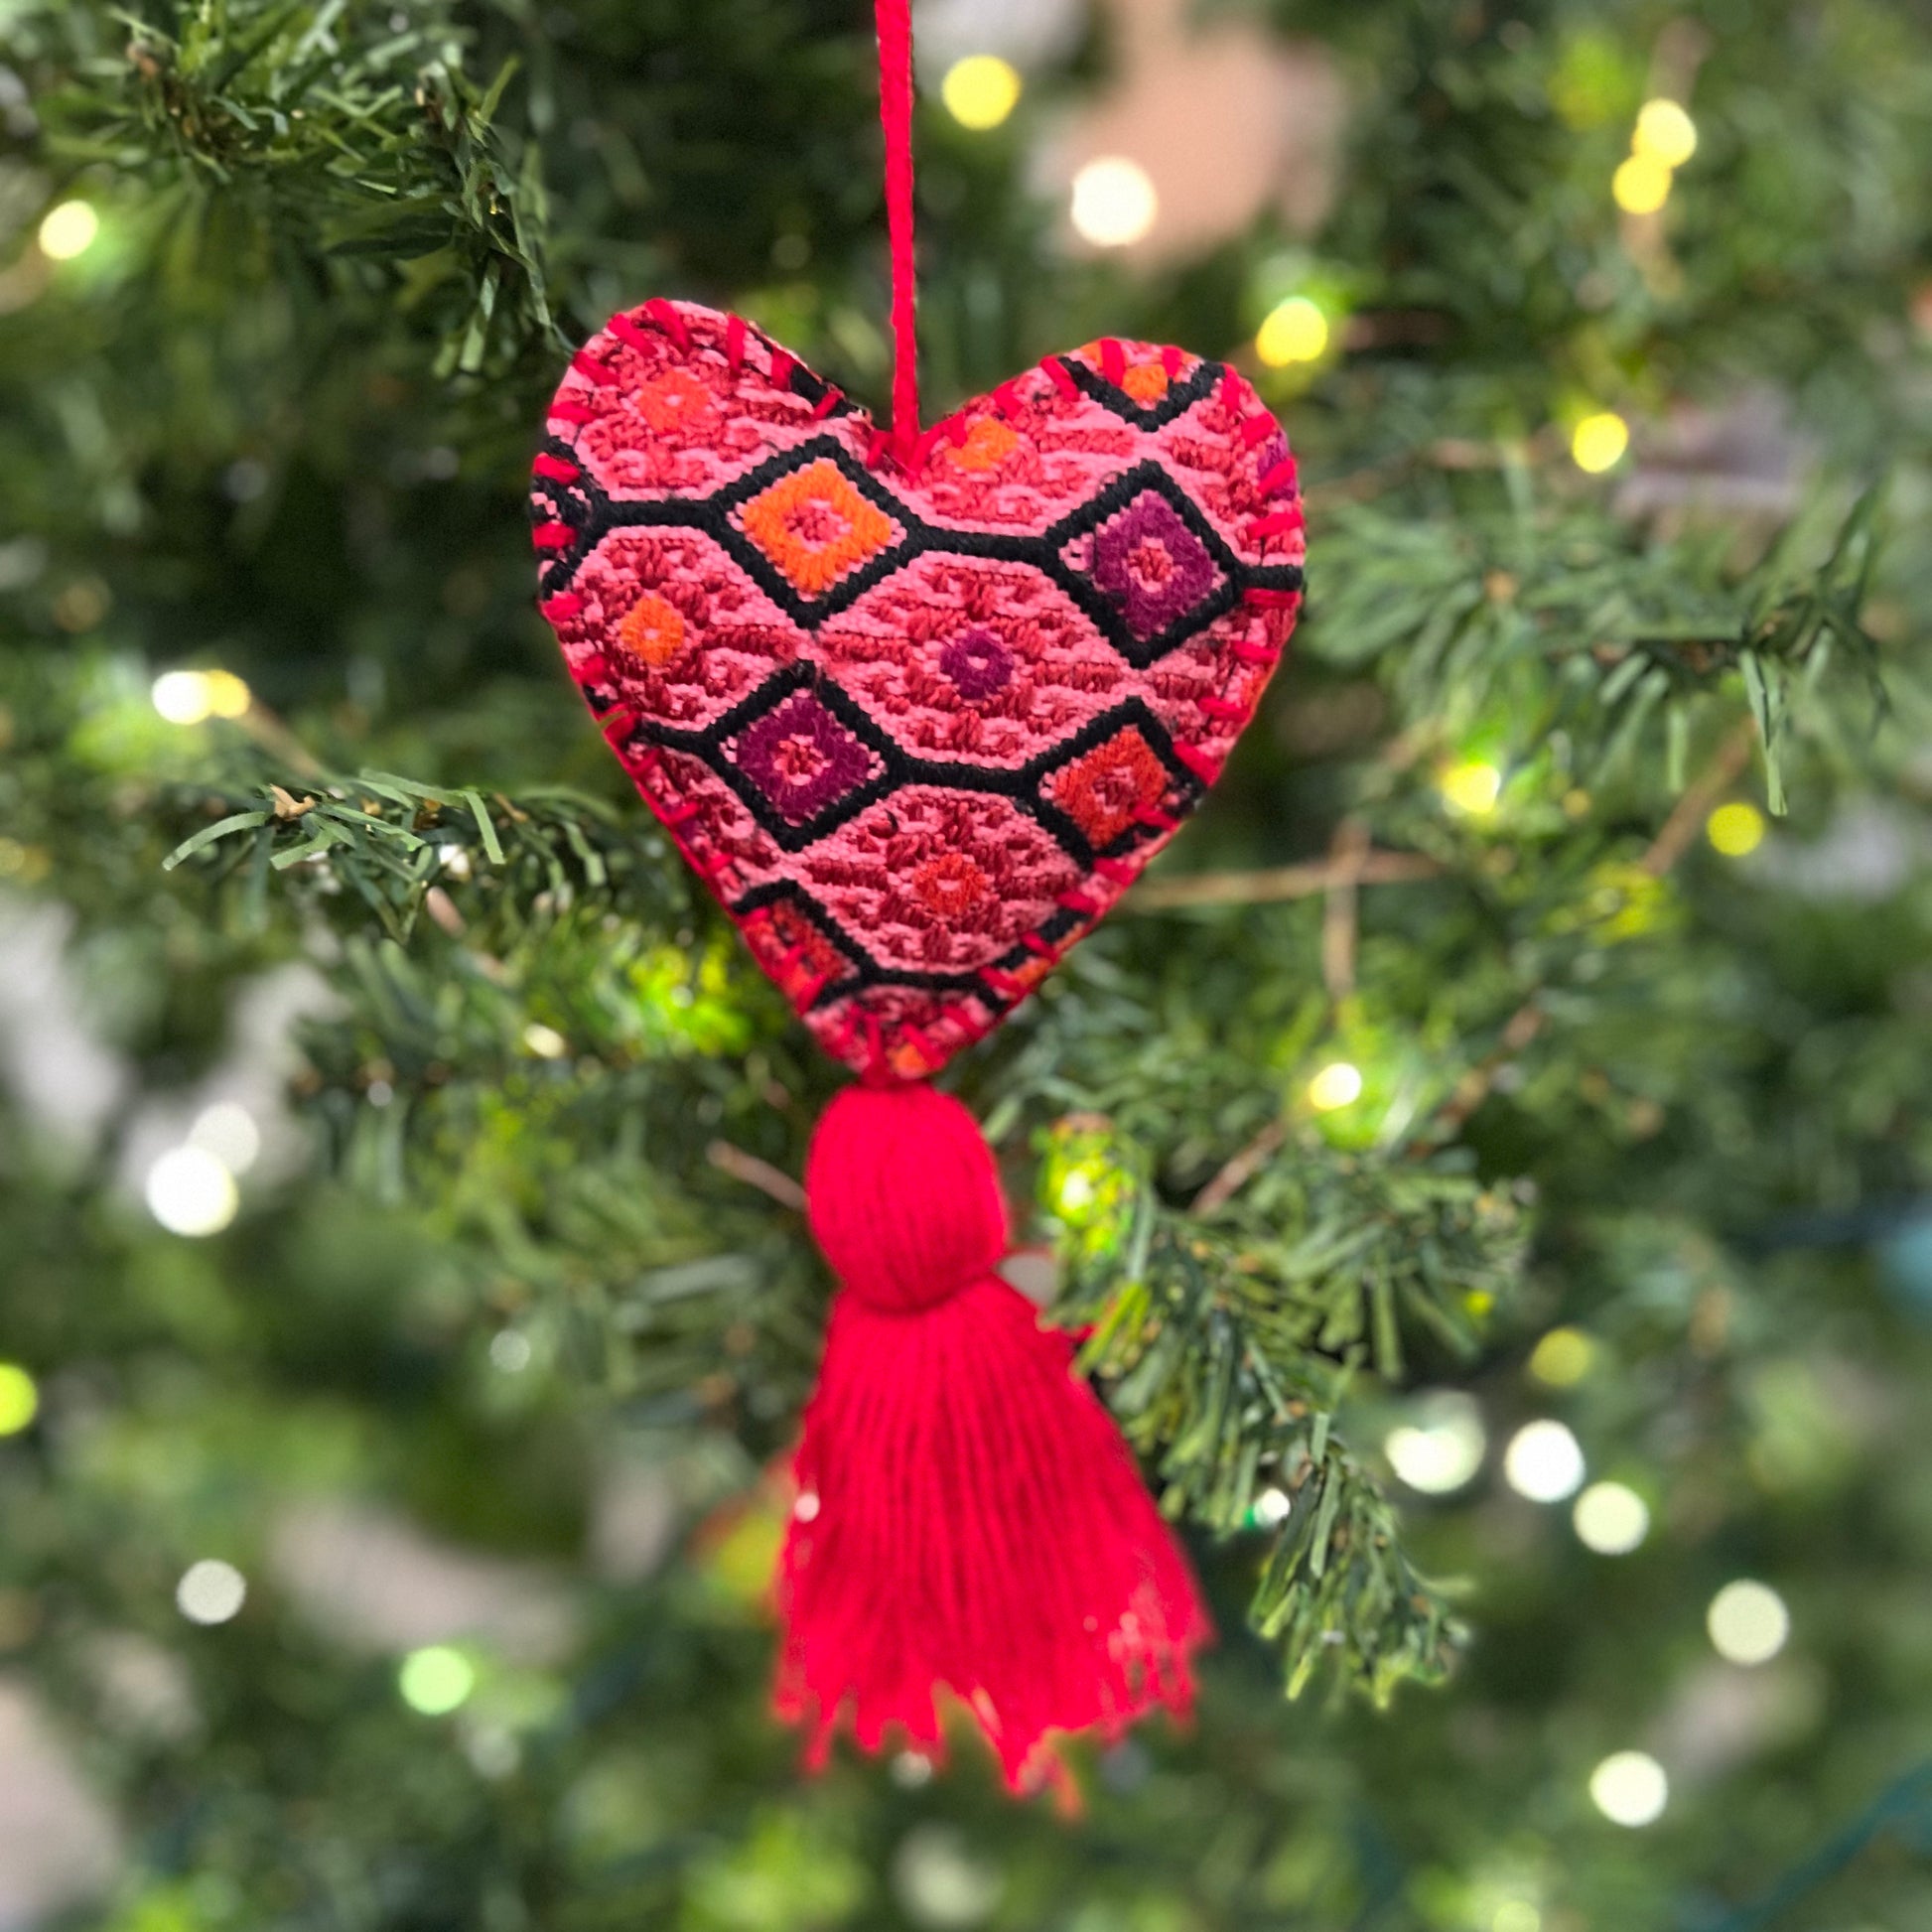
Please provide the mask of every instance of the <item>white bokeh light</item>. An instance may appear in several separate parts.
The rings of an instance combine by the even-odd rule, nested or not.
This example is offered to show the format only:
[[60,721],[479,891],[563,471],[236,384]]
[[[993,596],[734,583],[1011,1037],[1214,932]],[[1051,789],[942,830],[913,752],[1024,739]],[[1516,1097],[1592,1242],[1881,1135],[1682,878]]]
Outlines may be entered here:
[[204,1237],[219,1232],[233,1220],[240,1200],[232,1173],[218,1156],[204,1147],[189,1145],[175,1148],[160,1156],[147,1173],[145,1198],[155,1219],[170,1232],[191,1237]]
[[188,1145],[211,1154],[226,1167],[230,1173],[238,1175],[251,1168],[260,1154],[261,1136],[254,1118],[246,1108],[233,1101],[221,1101],[208,1106],[197,1117],[188,1137]]
[[1151,231],[1159,210],[1158,197],[1152,179],[1140,164],[1127,157],[1107,156],[1088,162],[1074,175],[1069,218],[1078,235],[1096,247],[1125,247],[1142,239]]
[[1592,1772],[1588,1787],[1591,1800],[1603,1816],[1619,1826],[1635,1829],[1654,1823],[1666,1809],[1669,1796],[1668,1777],[1662,1765],[1648,1753],[1626,1749],[1603,1759]]
[[1505,1451],[1504,1474],[1511,1487],[1528,1499],[1540,1503],[1556,1503],[1573,1495],[1583,1482],[1587,1470],[1584,1456],[1575,1435],[1562,1422],[1547,1419],[1530,1422],[1516,1433]]
[[1713,1599],[1707,1613],[1707,1628],[1715,1650],[1729,1663],[1750,1667],[1767,1663],[1784,1648],[1790,1633],[1790,1615],[1782,1598],[1769,1587],[1753,1580],[1737,1580],[1725,1586]]
[[1603,1555],[1625,1555],[1639,1548],[1647,1536],[1651,1513],[1642,1498],[1625,1484],[1604,1480],[1590,1485],[1579,1496],[1573,1512],[1573,1524],[1580,1540],[1592,1552]]
[[193,1622],[204,1625],[215,1625],[231,1620],[242,1608],[247,1592],[246,1580],[234,1566],[218,1559],[204,1559],[193,1564],[182,1576],[176,1590],[176,1602],[182,1614]]
[[1477,1402],[1458,1391],[1443,1391],[1418,1400],[1411,1420],[1389,1431],[1383,1449],[1400,1480],[1423,1494],[1447,1494],[1464,1486],[1478,1472],[1486,1449],[1487,1437]]

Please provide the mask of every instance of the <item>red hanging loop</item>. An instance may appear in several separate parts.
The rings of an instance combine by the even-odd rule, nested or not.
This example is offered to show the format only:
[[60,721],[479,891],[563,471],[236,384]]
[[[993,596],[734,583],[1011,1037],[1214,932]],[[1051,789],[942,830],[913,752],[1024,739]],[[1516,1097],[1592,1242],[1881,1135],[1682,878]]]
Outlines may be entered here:
[[910,0],[875,0],[880,69],[880,112],[885,141],[885,180],[891,264],[894,370],[892,440],[902,461],[916,444],[920,433],[916,354],[911,117],[913,94]]

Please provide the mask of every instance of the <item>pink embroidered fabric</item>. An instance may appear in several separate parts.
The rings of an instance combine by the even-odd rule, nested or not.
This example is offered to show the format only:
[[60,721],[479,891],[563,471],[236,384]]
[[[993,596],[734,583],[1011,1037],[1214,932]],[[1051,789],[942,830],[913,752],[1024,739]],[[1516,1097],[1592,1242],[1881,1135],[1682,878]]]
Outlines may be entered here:
[[577,681],[641,794],[739,924],[758,958],[828,1052],[873,1076],[923,1078],[998,1023],[1107,911],[1212,784],[1290,638],[1300,602],[1305,535],[1293,462],[1280,427],[1237,372],[1170,347],[1109,340],[1049,358],[924,433],[901,461],[865,412],[747,323],[693,306],[657,301],[616,318],[576,356],[552,403],[532,489],[543,606]]

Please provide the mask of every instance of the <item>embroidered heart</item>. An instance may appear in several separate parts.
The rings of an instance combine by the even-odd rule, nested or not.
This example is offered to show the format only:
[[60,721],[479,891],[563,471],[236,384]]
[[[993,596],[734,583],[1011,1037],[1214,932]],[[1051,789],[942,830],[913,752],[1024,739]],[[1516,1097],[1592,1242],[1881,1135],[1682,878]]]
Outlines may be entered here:
[[533,491],[543,610],[602,728],[637,786],[824,1048],[861,1071],[922,1078],[996,1025],[1107,911],[1204,795],[1250,717],[1295,624],[1305,529],[1292,460],[1281,429],[1239,373],[1174,348],[1107,340],[1044,360],[897,451],[864,411],[740,318],[660,300],[615,318],[576,356],[551,405]]

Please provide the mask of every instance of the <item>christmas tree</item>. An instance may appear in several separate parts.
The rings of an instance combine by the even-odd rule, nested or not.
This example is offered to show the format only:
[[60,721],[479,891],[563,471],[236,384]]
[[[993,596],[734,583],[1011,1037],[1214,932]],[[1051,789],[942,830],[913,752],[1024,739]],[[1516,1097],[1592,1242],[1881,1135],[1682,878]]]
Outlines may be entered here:
[[853,395],[883,406],[892,369],[871,11],[826,0],[13,0],[0,15],[0,1923],[189,1932],[246,1928],[1357,1928],[1359,1932],[1907,1932],[1932,1914],[1928,1492],[1915,1470],[1932,1446],[1932,1027],[1927,507],[1932,482],[1932,29],[1899,7],[1265,0],[930,4],[917,13],[921,370],[933,415],[1055,350],[1104,335],[1181,344],[1242,368],[1295,441],[1310,526],[1309,600],[1292,655],[1204,810],[1096,933],[950,1078],[999,1151],[1038,1290],[1185,1538],[1218,1623],[1194,1720],[1072,1750],[1083,1810],[1009,1799],[967,1725],[943,1768],[910,1748],[806,1775],[770,1712],[768,1578],[829,1286],[798,1213],[805,1141],[840,1081],[607,757],[535,610],[524,500],[542,408],[573,348],[614,310],[666,294],[745,314]]

